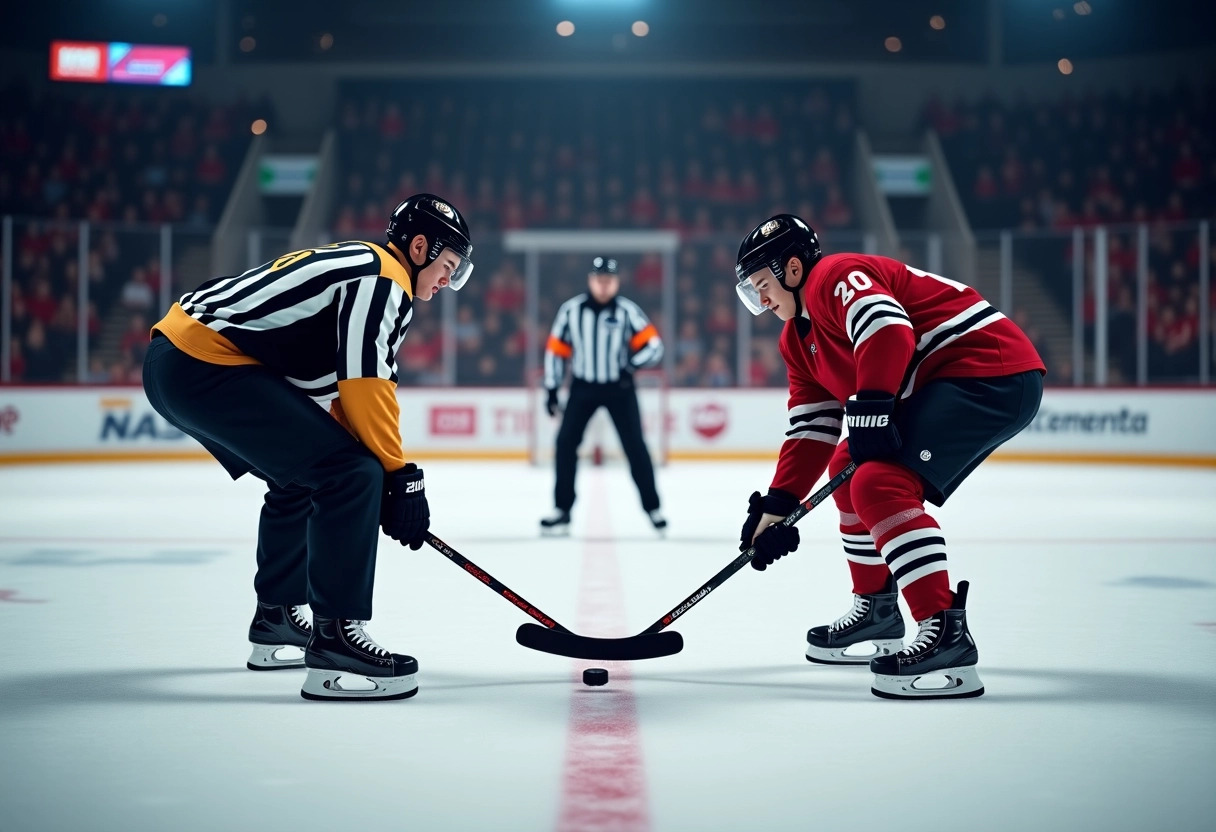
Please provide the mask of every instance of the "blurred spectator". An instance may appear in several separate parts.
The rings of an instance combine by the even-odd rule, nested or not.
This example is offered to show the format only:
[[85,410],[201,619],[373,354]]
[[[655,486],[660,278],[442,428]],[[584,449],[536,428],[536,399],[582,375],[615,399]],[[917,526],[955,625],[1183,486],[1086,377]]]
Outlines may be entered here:
[[48,342],[45,326],[41,320],[34,320],[27,331],[22,352],[25,363],[23,380],[30,382],[40,382],[45,383],[59,381],[61,376],[59,356],[55,354]]
[[155,295],[152,288],[148,283],[147,274],[143,267],[136,267],[133,271],[130,279],[124,284],[121,294],[121,303],[126,309],[146,312],[151,310],[155,303]]
[[136,314],[131,316],[129,323],[120,341],[119,348],[123,357],[133,365],[141,365],[149,340],[149,327],[146,318],[142,315]]
[[709,354],[701,381],[701,386],[710,387],[728,387],[733,385],[733,375],[730,370],[727,357],[720,353],[716,352]]
[[10,340],[9,372],[12,380],[16,382],[20,382],[26,380],[26,366],[22,346],[23,342],[21,338],[17,336],[12,336]]

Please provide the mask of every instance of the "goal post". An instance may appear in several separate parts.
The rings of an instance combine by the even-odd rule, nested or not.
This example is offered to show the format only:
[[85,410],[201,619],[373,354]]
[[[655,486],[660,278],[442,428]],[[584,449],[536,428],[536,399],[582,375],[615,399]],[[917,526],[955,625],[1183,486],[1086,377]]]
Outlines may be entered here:
[[[510,230],[503,233],[503,251],[524,255],[525,312],[529,325],[528,348],[525,355],[525,374],[530,390],[531,429],[529,455],[533,464],[546,464],[552,460],[558,420],[548,417],[544,407],[542,355],[556,309],[564,301],[585,290],[591,257],[601,255],[617,258],[622,265],[621,294],[639,304],[658,328],[667,346],[661,365],[635,374],[644,437],[656,465],[666,465],[669,416],[667,382],[674,367],[676,304],[676,263],[681,240],[678,232],[663,230]],[[606,411],[600,411],[589,425],[579,454],[594,461],[624,459]]]

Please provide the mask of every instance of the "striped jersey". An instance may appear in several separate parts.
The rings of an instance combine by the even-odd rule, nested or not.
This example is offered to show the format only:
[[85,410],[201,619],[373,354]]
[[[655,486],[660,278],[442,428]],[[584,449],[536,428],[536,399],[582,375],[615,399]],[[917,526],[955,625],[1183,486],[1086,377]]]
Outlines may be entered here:
[[934,379],[957,377],[997,377],[1046,368],[1034,347],[1022,331],[969,286],[913,268],[890,258],[856,254],[838,254],[823,257],[809,273],[803,295],[805,316],[787,321],[780,338],[780,350],[787,366],[789,381],[789,423],[772,486],[800,496],[807,493],[825,469],[842,432],[844,403],[860,390],[888,392],[902,400]]
[[565,364],[569,362],[573,378],[592,383],[608,384],[620,381],[622,368],[633,370],[656,366],[663,357],[664,347],[655,327],[636,303],[618,294],[606,304],[599,304],[586,292],[566,301],[559,309],[546,345],[544,361],[544,386],[552,390],[560,386],[565,372]]
[[153,329],[166,335],[176,346],[196,358],[215,364],[262,364],[318,402],[335,400],[330,411],[392,470],[405,465],[400,443],[396,356],[413,316],[410,272],[392,252],[377,244],[352,241],[293,252],[236,276],[214,278],[185,295]]

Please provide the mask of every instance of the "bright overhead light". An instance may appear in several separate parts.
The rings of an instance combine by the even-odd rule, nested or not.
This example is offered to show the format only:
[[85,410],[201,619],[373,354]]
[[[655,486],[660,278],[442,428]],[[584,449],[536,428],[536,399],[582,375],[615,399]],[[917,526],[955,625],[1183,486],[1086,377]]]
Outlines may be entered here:
[[563,20],[557,24],[556,31],[559,36],[568,37],[574,33],[575,27],[571,21],[567,20]]
[[631,27],[632,33],[639,38],[647,36],[650,30],[649,24],[645,21],[639,20],[633,23]]
[[265,133],[268,127],[267,123],[264,119],[258,118],[253,121],[251,125],[251,132],[255,135],[261,135]]
[[946,23],[944,17],[940,15],[934,15],[930,18],[929,23],[930,27],[935,30],[942,30],[946,27]]
[[887,50],[892,53],[898,53],[902,48],[902,42],[899,37],[892,36],[885,38],[884,45]]
[[1085,16],[1091,14],[1092,10],[1090,3],[1085,0],[1078,0],[1080,1],[1073,4],[1073,9],[1076,14],[1080,16]]
[[1074,69],[1073,63],[1068,58],[1063,58],[1058,61],[1057,66],[1060,73],[1064,75],[1071,75]]

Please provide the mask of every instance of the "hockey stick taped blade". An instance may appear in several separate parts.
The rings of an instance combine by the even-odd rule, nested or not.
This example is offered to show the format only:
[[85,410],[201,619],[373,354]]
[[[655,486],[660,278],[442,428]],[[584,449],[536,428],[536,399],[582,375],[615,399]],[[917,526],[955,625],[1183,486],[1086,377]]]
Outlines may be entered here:
[[532,623],[524,623],[517,629],[516,640],[520,645],[538,651],[579,659],[617,661],[630,661],[668,656],[680,652],[684,645],[680,633],[672,631],[614,639],[587,637],[546,628]]

